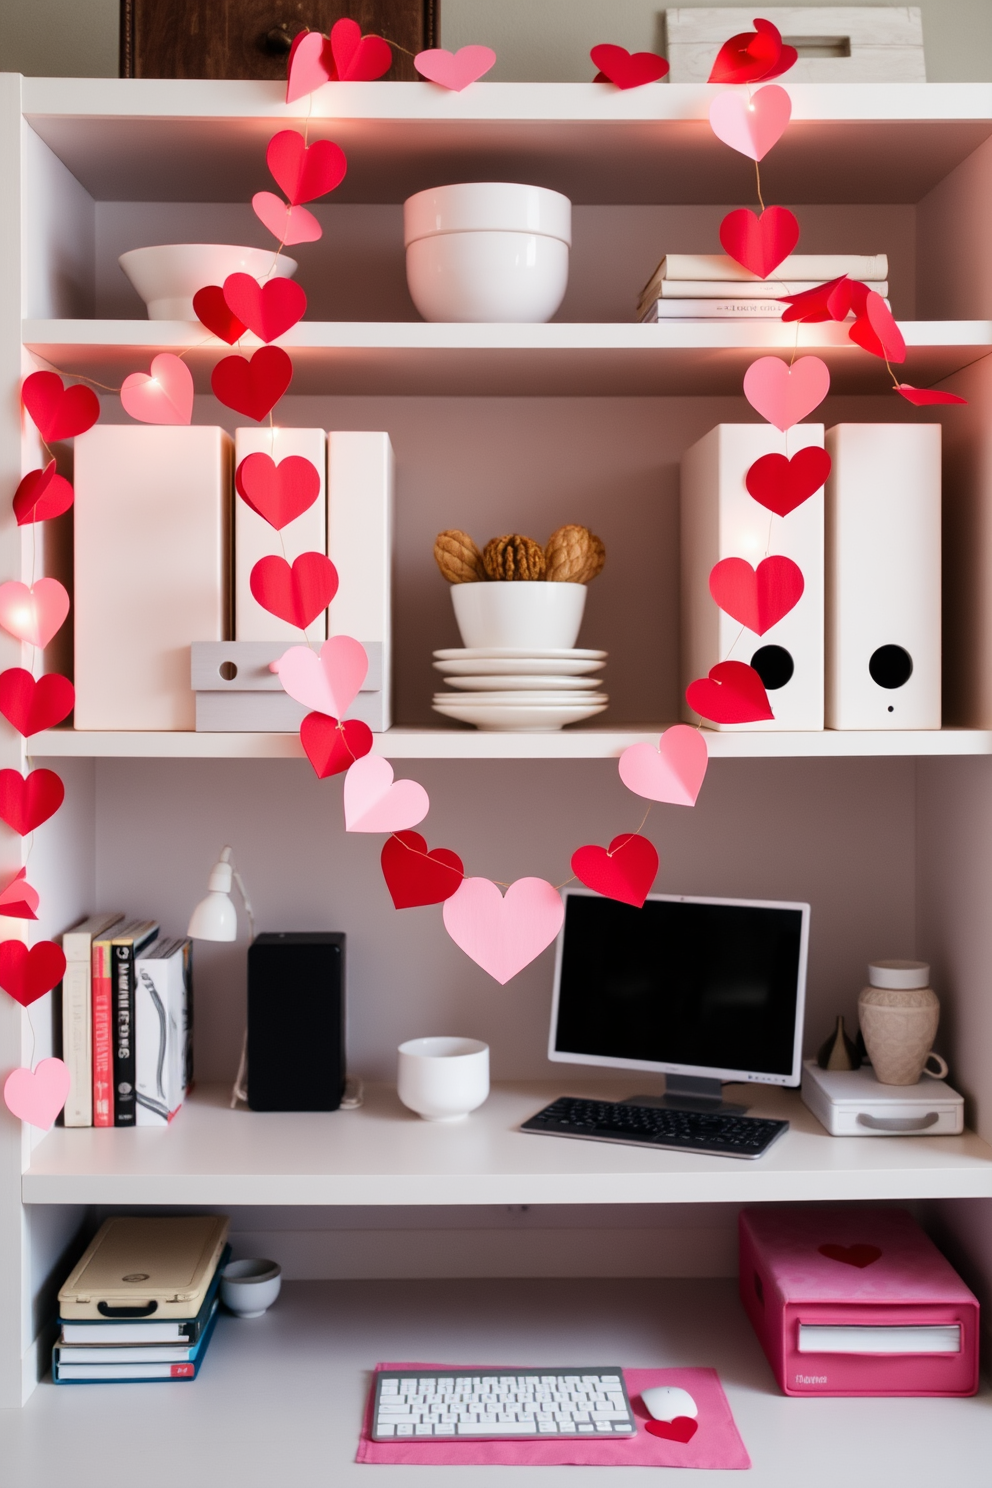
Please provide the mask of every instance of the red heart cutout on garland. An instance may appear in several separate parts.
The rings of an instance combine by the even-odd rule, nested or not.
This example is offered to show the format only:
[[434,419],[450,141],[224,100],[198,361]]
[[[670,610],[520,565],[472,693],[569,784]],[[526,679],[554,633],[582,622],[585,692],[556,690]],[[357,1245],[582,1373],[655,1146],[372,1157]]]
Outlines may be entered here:
[[198,319],[205,328],[228,344],[233,345],[246,332],[247,326],[234,315],[227,303],[222,286],[212,285],[199,289],[193,298],[193,307]]
[[0,818],[20,835],[25,836],[51,817],[60,807],[64,799],[64,784],[56,773],[47,769],[34,769],[25,779],[18,770],[4,769],[0,771]]
[[761,279],[767,278],[792,252],[799,241],[800,231],[798,220],[787,208],[769,205],[759,216],[749,209],[738,209],[729,213],[721,224],[719,234],[721,243],[728,255]]
[[308,147],[303,136],[296,130],[282,130],[272,137],[267,148],[266,159],[269,170],[291,205],[299,205],[315,199],[335,189],[344,178],[347,168],[346,156],[338,145],[328,140],[317,140]]
[[30,672],[22,668],[9,668],[0,675],[0,712],[24,738],[58,724],[71,712],[74,705],[74,686],[68,679],[56,673],[46,674],[36,681]]
[[790,612],[801,599],[804,589],[804,580],[801,568],[792,560],[782,555],[773,555],[761,561],[755,570],[745,559],[730,557],[715,564],[709,576],[709,587],[713,599],[724,612],[756,634],[762,636]]
[[882,1257],[882,1250],[873,1244],[857,1243],[845,1246],[829,1242],[818,1247],[819,1253],[830,1259],[862,1270],[874,1263]]
[[26,525],[56,517],[71,507],[74,499],[74,491],[70,482],[55,472],[55,461],[51,460],[44,468],[31,471],[19,483],[13,499],[13,511],[18,525]]
[[753,667],[735,660],[718,663],[709,671],[707,678],[694,680],[687,688],[685,696],[690,707],[702,717],[716,723],[731,724],[772,720],[774,716],[769,704],[766,691],[759,675]]
[[346,770],[358,759],[369,753],[373,744],[372,731],[363,721],[351,719],[342,723],[330,716],[312,711],[303,720],[300,730],[301,741],[308,758],[319,779],[324,779]]
[[960,396],[934,389],[919,389],[907,384],[897,384],[894,390],[915,406],[924,406],[944,404],[967,404],[968,400]]
[[637,834],[625,833],[614,838],[607,849],[594,845],[586,845],[576,850],[571,859],[571,869],[583,884],[606,897],[641,908],[654,882],[659,866],[659,857],[654,845],[647,839]]
[[309,94],[335,77],[335,70],[329,39],[320,32],[303,29],[294,37],[287,61],[287,89],[285,102],[289,104]]
[[252,568],[249,581],[252,595],[260,605],[270,613],[303,630],[330,604],[338,588],[338,574],[331,560],[317,552],[305,552],[296,559],[291,568],[286,559],[278,555],[269,555],[259,560]]
[[215,367],[211,377],[212,390],[220,402],[232,410],[256,421],[264,419],[287,390],[292,378],[292,361],[282,348],[265,346],[256,351],[250,359],[239,356],[224,357]]
[[384,878],[396,910],[445,902],[456,893],[464,880],[464,867],[461,858],[450,849],[439,848],[429,851],[422,835],[410,829],[392,833],[383,846],[380,861]]
[[310,460],[298,455],[287,456],[277,463],[266,452],[255,452],[245,457],[236,469],[236,489],[248,506],[278,531],[294,520],[313,505],[320,493],[320,473]]
[[645,1428],[648,1433],[660,1438],[686,1444],[692,1439],[698,1429],[698,1421],[690,1417],[679,1416],[670,1421],[661,1421],[652,1419],[645,1422]]
[[798,61],[798,52],[794,47],[783,44],[781,34],[773,23],[765,19],[754,19],[755,32],[740,33],[730,38],[720,49],[708,79],[712,83],[736,84],[766,80],[782,75]]
[[828,320],[843,321],[851,309],[854,284],[845,274],[837,278],[795,295],[783,295],[778,298],[788,306],[781,317],[784,323],[796,322],[821,323]]
[[746,488],[751,496],[764,507],[783,518],[817,492],[824,484],[830,473],[831,461],[829,453],[819,446],[809,446],[800,450],[790,459],[783,454],[771,453],[761,457],[752,464],[745,477]]
[[60,946],[50,941],[41,941],[30,949],[19,940],[8,940],[0,943],[0,987],[25,1008],[51,990],[61,981],[66,969],[66,959]]
[[97,422],[100,412],[99,400],[92,390],[82,385],[64,386],[60,377],[55,372],[37,372],[28,376],[23,383],[21,393],[23,404],[39,431],[46,444],[70,438],[85,432]]
[[330,32],[330,45],[338,80],[343,81],[367,81],[380,79],[392,66],[392,51],[389,45],[383,38],[376,36],[362,36],[360,25],[352,19],[346,17],[337,21]]
[[891,362],[901,363],[906,360],[906,345],[901,332],[883,298],[876,291],[868,291],[865,297],[864,306],[848,331],[849,338],[870,353]]
[[600,44],[591,49],[589,58],[600,71],[595,81],[607,81],[624,90],[645,85],[659,80],[667,75],[670,69],[669,61],[651,52],[630,53],[623,47],[611,44]]
[[280,278],[261,284],[251,275],[238,272],[226,277],[223,288],[224,298],[230,310],[262,340],[268,343],[285,333],[301,320],[306,311],[307,301],[304,289],[293,280]]

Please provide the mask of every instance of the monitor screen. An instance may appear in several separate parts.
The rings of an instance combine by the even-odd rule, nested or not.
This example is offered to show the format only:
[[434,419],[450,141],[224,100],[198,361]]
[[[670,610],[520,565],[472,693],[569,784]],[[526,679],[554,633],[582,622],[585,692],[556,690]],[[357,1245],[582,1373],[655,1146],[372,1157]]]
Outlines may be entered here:
[[549,1057],[557,1061],[790,1085],[799,1084],[810,906],[803,904],[651,895],[640,909],[581,890],[565,890],[565,920],[558,940]]

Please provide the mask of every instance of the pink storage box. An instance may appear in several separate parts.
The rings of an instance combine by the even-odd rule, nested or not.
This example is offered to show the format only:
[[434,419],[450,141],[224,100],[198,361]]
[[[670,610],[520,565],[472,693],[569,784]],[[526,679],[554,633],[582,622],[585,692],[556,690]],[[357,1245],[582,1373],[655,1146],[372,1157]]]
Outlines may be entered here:
[[805,1396],[968,1396],[978,1387],[979,1302],[906,1210],[803,1206],[746,1208],[739,1217],[741,1299],[783,1392]]

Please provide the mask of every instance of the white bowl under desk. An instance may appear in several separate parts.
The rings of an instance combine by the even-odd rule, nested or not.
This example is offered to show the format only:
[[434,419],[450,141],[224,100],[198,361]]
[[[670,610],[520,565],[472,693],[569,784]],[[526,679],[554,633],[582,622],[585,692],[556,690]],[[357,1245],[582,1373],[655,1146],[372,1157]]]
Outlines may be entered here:
[[496,1086],[486,1104],[462,1123],[427,1123],[404,1110],[392,1086],[367,1086],[364,1108],[332,1113],[260,1113],[228,1109],[228,1090],[212,1086],[196,1092],[168,1130],[54,1129],[36,1149],[21,1184],[25,1203],[133,1205],[462,1205],[738,1202],[992,1196],[992,1148],[970,1131],[958,1137],[881,1139],[829,1137],[793,1091],[738,1086],[733,1098],[749,1102],[753,1115],[787,1116],[793,1126],[761,1160],[749,1161],[520,1133],[519,1124],[560,1093],[588,1093],[616,1100],[652,1083],[635,1075],[620,1082],[515,1083]]

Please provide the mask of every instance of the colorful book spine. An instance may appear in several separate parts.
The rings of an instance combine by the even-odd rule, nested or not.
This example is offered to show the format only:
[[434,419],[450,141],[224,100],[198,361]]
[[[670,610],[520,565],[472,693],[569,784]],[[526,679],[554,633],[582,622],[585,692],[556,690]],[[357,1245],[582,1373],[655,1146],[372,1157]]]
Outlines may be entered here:
[[97,1127],[114,1126],[112,995],[112,941],[101,938],[92,944],[92,1048],[93,1082],[92,1124]]
[[87,1127],[93,1125],[92,1005],[91,994],[92,951],[94,938],[107,932],[123,918],[118,911],[90,917],[63,934],[62,945],[66,959],[62,1003],[63,1058],[70,1075],[70,1090],[63,1113],[64,1125],[68,1127]]
[[113,1045],[114,1127],[134,1127],[136,1123],[136,1083],[137,1079],[135,997],[136,958],[158,934],[158,925],[148,921],[131,932],[115,937],[112,943],[112,1025]]
[[161,1126],[169,1123],[181,1106],[192,1079],[192,1007],[191,942],[186,938],[156,942],[136,960],[135,1017],[136,1060],[136,1126]]

